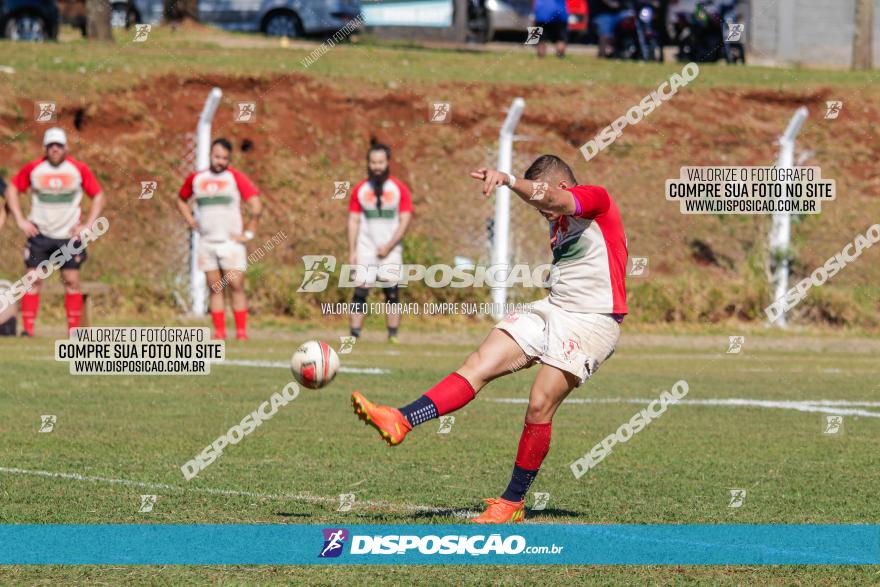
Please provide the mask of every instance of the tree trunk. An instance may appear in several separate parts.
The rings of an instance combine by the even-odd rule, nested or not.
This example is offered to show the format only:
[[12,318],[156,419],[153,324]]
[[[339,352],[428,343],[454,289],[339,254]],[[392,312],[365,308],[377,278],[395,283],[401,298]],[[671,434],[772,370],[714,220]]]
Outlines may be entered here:
[[164,18],[166,22],[179,22],[186,19],[198,20],[198,0],[164,0]]
[[468,0],[453,0],[453,21],[452,28],[454,41],[462,43],[467,41],[468,33]]
[[112,41],[111,13],[110,0],[86,0],[86,36],[88,39],[101,41]]
[[855,32],[853,40],[853,53],[852,68],[856,70],[870,70],[873,66],[873,36],[874,14],[874,0],[857,0],[855,12]]

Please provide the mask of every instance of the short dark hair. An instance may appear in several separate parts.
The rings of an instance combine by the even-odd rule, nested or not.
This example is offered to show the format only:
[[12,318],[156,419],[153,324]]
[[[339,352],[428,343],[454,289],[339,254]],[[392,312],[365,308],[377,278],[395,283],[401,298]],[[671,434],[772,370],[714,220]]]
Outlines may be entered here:
[[231,142],[227,139],[223,137],[216,138],[211,144],[211,148],[217,145],[221,146],[228,151],[232,153],[232,146]]
[[533,162],[525,173],[524,178],[530,180],[545,179],[554,173],[560,173],[574,185],[578,184],[571,168],[560,158],[554,155],[549,154],[545,154],[540,156]]
[[372,152],[379,151],[383,151],[385,154],[387,159],[390,161],[391,157],[391,149],[386,145],[379,142],[374,138],[371,138],[370,147],[367,153],[367,161],[369,161],[369,158]]

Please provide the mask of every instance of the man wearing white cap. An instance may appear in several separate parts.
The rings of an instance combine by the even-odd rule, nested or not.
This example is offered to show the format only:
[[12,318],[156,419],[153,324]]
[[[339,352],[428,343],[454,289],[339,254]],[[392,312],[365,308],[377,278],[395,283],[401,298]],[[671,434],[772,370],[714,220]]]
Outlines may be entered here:
[[[43,141],[46,155],[25,165],[12,180],[7,191],[8,207],[16,223],[28,238],[25,250],[25,265],[31,273],[41,263],[73,239],[75,248],[79,249],[82,232],[93,225],[100,214],[105,202],[105,197],[95,177],[85,164],[67,155],[67,136],[61,128],[50,128],[45,133]],[[83,303],[79,270],[87,255],[84,247],[82,252],[69,259],[61,265],[61,275],[65,288],[65,305],[69,330],[80,325]],[[33,336],[35,319],[38,311],[41,281],[38,277],[21,300],[22,319],[24,330],[22,335]],[[18,195],[29,188],[32,194],[31,210],[26,219],[22,213]],[[83,192],[93,200],[86,222],[81,222],[81,204]]]

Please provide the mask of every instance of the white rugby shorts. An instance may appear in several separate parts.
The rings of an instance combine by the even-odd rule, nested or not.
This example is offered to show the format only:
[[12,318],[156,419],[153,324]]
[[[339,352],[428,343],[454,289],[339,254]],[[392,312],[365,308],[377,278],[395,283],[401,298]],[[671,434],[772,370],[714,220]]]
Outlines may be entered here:
[[197,252],[198,268],[203,271],[214,271],[219,269],[225,271],[234,271],[245,272],[247,265],[247,254],[245,245],[231,240],[219,242],[211,242],[200,238]]
[[528,357],[537,359],[542,363],[553,366],[575,375],[581,384],[588,380],[613,353],[620,336],[620,324],[609,314],[570,312],[550,303],[549,297],[530,303],[530,309],[512,313],[499,322],[495,327],[505,331],[514,339]]

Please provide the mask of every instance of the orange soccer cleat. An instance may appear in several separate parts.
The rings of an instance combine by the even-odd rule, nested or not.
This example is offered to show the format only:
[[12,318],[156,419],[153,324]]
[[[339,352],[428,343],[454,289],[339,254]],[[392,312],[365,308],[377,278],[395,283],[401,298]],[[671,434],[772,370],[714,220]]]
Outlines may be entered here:
[[356,391],[351,396],[352,405],[359,418],[376,429],[389,446],[395,446],[400,444],[412,427],[400,411],[394,408],[375,404],[366,399],[363,395]]
[[471,521],[474,523],[485,524],[521,523],[524,519],[524,501],[514,502],[506,500],[502,498],[488,498],[483,500],[488,506],[486,510],[479,516]]

